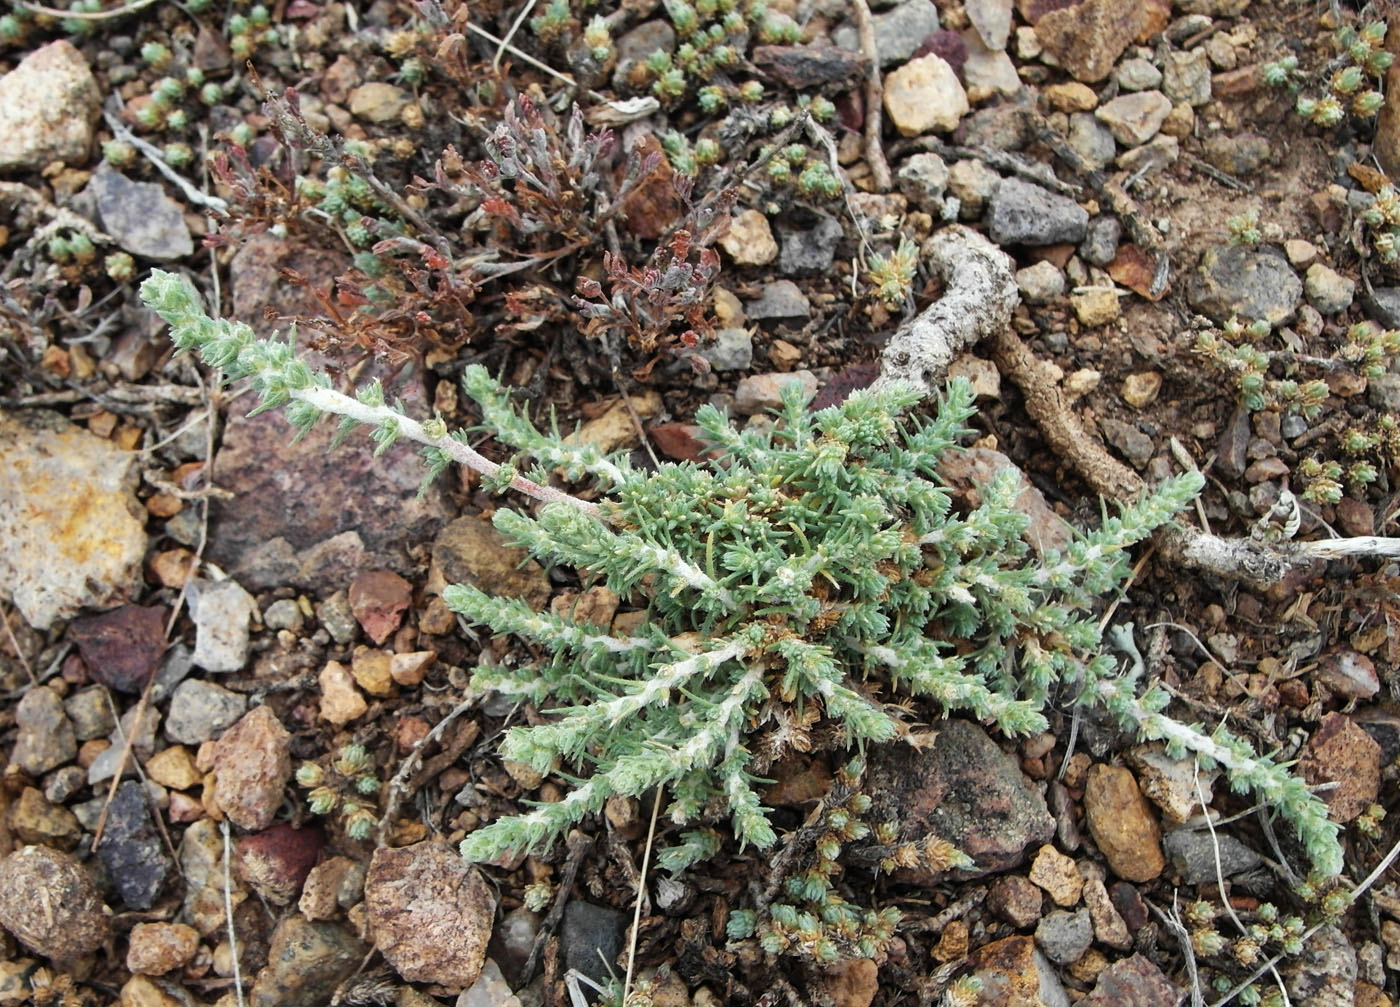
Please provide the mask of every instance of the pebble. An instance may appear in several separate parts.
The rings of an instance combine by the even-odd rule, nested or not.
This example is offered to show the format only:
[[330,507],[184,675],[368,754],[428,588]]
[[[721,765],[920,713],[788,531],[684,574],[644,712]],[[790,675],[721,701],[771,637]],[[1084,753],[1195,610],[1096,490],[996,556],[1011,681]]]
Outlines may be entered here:
[[1089,913],[1085,908],[1072,913],[1064,910],[1056,910],[1046,915],[1037,926],[1035,936],[1036,945],[1054,964],[1067,965],[1076,962],[1089,950],[1094,938],[1093,928]]
[[997,878],[992,884],[987,895],[987,904],[989,911],[1017,928],[1027,928],[1040,920],[1043,897],[1041,890],[1027,878],[1015,874]]
[[263,614],[264,625],[269,629],[275,631],[286,631],[299,635],[304,628],[305,616],[299,604],[294,599],[280,599],[271,603]]
[[1198,48],[1187,52],[1176,51],[1167,53],[1163,62],[1162,93],[1173,102],[1185,102],[1196,108],[1211,100],[1211,67],[1205,49]]
[[148,776],[157,783],[172,790],[186,790],[200,783],[202,778],[188,749],[182,745],[177,744],[164,749],[146,761],[145,768]]
[[1253,249],[1243,246],[1214,246],[1203,253],[1199,266],[1188,278],[1187,295],[1191,306],[1221,325],[1231,317],[1251,320],[1262,319],[1275,326],[1285,324],[1295,316],[1304,286],[1282,256],[1266,250]]
[[1104,882],[1097,878],[1089,878],[1084,882],[1083,897],[1092,923],[1095,938],[1098,942],[1119,950],[1127,950],[1132,947],[1133,939],[1124,920],[1113,904]]
[[270,708],[264,705],[253,708],[214,743],[213,757],[215,798],[218,806],[233,823],[246,830],[259,831],[271,825],[281,801],[283,789],[291,777],[290,736]]
[[136,924],[129,933],[125,968],[138,975],[161,975],[188,964],[194,957],[199,945],[199,933],[187,924],[156,922]]
[[736,266],[762,266],[773,262],[778,257],[778,247],[767,217],[756,209],[745,209],[731,220],[728,230],[719,240],[719,244]]
[[77,794],[87,783],[87,773],[83,767],[76,765],[67,765],[50,773],[43,781],[44,795],[49,802],[56,805],[64,804]]
[[1171,758],[1160,744],[1136,746],[1128,751],[1128,759],[1136,772],[1139,785],[1144,795],[1161,809],[1168,822],[1176,824],[1183,823],[1202,810],[1200,794],[1204,796],[1205,803],[1208,807],[1213,797],[1213,785],[1219,774],[1219,769],[1205,770],[1193,759]]
[[427,593],[440,595],[443,589],[450,584],[467,583],[498,596],[520,598],[536,611],[542,610],[553,590],[542,566],[521,549],[509,546],[504,537],[493,525],[474,515],[455,519],[442,529],[432,547]]
[[66,40],[58,40],[36,49],[23,58],[15,68],[0,78],[0,170],[38,170],[55,160],[74,166],[86,164],[102,102],[101,90],[81,52]]
[[1156,878],[1165,868],[1166,862],[1161,845],[1161,830],[1131,772],[1124,768],[1095,763],[1089,768],[1085,783],[1084,805],[1088,827],[1100,851],[1115,874],[1128,881],[1143,882]]
[[329,661],[320,673],[318,680],[320,692],[319,717],[338,727],[343,726],[363,715],[368,709],[368,703],[358,689],[352,672],[339,662]]
[[560,951],[564,967],[577,970],[598,982],[605,982],[616,966],[617,958],[623,947],[623,932],[630,919],[628,915],[615,909],[574,899],[565,908],[560,936]]
[[1266,138],[1252,133],[1218,134],[1207,139],[1202,145],[1202,153],[1206,161],[1218,169],[1237,176],[1245,177],[1255,174],[1268,163],[1273,154],[1273,147]]
[[428,670],[436,659],[437,653],[431,650],[392,654],[390,662],[390,676],[397,685],[404,687],[414,687],[422,682]]
[[358,624],[354,618],[346,591],[339,590],[315,605],[315,613],[318,621],[335,642],[343,646],[353,641],[358,630]]
[[1283,248],[1289,263],[1296,269],[1306,269],[1315,262],[1319,254],[1318,248],[1310,242],[1295,238],[1284,241]]
[[325,830],[318,826],[296,828],[286,823],[278,823],[265,830],[239,839],[236,845],[234,867],[237,877],[262,898],[275,905],[286,906],[299,897],[304,883],[324,848],[326,840]]
[[931,54],[911,60],[887,76],[884,83],[884,104],[891,121],[902,136],[910,137],[929,132],[951,132],[971,108],[966,93],[950,65],[938,56]]
[[1156,965],[1139,953],[1111,964],[1098,975],[1094,989],[1079,1002],[1079,1007],[1117,1007],[1128,1004],[1138,1007],[1176,1007],[1182,1000],[1182,992],[1170,982]]
[[1301,954],[1286,958],[1279,966],[1290,1001],[1298,1007],[1331,1007],[1356,1003],[1355,993],[1358,973],[1357,954],[1350,939],[1336,926],[1327,926],[1320,929],[1307,940]]
[[[932,0],[907,0],[890,10],[876,15],[871,19],[876,48],[881,67],[886,67],[909,59],[928,36],[940,28],[938,11]],[[838,47],[853,52],[860,52],[858,34],[853,24],[840,26],[832,34],[832,40]]]
[[14,716],[18,731],[10,761],[30,777],[37,778],[49,771],[72,761],[77,756],[77,744],[73,726],[66,713],[64,703],[56,691],[46,685],[28,688],[14,709]]
[[1123,92],[1134,92],[1158,89],[1163,79],[1163,73],[1152,63],[1146,59],[1134,57],[1122,61],[1114,70],[1114,78]]
[[791,370],[800,362],[802,354],[800,349],[787,341],[780,339],[773,339],[768,348],[768,355],[770,363],[775,367],[783,371]]
[[97,852],[110,882],[124,905],[131,910],[146,910],[152,907],[174,867],[152,819],[145,789],[138,781],[128,780],[120,784],[110,805],[104,831]]
[[759,45],[754,47],[752,58],[754,64],[795,91],[803,91],[823,85],[850,83],[862,75],[864,65],[859,54],[836,46],[817,44],[799,45]]
[[77,843],[81,835],[81,827],[77,816],[70,810],[50,802],[40,790],[34,787],[25,787],[9,809],[8,827],[22,842],[49,845],[62,849],[72,849]]
[[785,217],[778,227],[779,250],[777,271],[787,276],[822,274],[830,270],[835,256],[837,245],[843,235],[842,226],[836,218],[824,212],[813,210],[799,218],[794,212]]
[[185,207],[168,196],[163,186],[153,182],[137,182],[104,165],[94,175],[88,187],[95,200],[101,226],[124,250],[134,255],[159,261],[170,261],[190,255],[193,250],[193,239],[184,215]]
[[794,382],[801,384],[809,397],[815,393],[818,387],[818,381],[810,371],[804,369],[792,372],[759,374],[743,378],[735,388],[733,408],[739,415],[750,415],[775,409],[781,404],[781,392],[783,387]]
[[950,166],[947,193],[959,202],[959,214],[962,220],[973,220],[981,217],[987,204],[1002,183],[1001,176],[979,159],[970,158],[957,161]]
[[487,958],[477,980],[457,998],[454,1007],[521,1007],[521,1001],[515,996],[496,962]]
[[1110,129],[1091,113],[1081,112],[1071,115],[1067,138],[1070,145],[1078,155],[1095,168],[1101,169],[1113,161],[1117,153],[1117,144]]
[[1329,808],[1329,817],[1338,822],[1350,822],[1376,801],[1380,785],[1380,748],[1375,740],[1345,715],[1333,712],[1326,715],[1304,748],[1298,767],[1303,777],[1312,786],[1335,782],[1337,786],[1318,794]]
[[1162,375],[1154,371],[1131,373],[1124,380],[1121,393],[1125,403],[1137,409],[1142,409],[1156,400],[1162,385]]
[[1389,373],[1384,373],[1376,377],[1369,379],[1367,389],[1367,398],[1370,404],[1376,408],[1391,411],[1400,411],[1400,375]]
[[300,910],[309,920],[329,920],[362,900],[367,866],[346,856],[334,856],[312,867],[304,880],[298,906]]
[[[496,902],[477,868],[440,844],[425,842],[397,849],[379,848],[373,855],[365,883],[365,904],[377,949],[403,980],[436,984],[458,992],[471,986],[482,973]],[[566,910],[564,930],[568,931],[568,915]],[[566,959],[568,937],[563,940]]]
[[938,154],[925,152],[915,154],[905,160],[896,171],[895,180],[899,191],[915,206],[932,213],[941,210],[942,199],[949,180],[949,167]]
[[[1002,50],[991,50],[984,45],[974,29],[963,32],[968,54],[961,74],[970,101],[982,101],[991,96],[1015,97],[1022,90],[1023,84],[1008,53]],[[968,142],[975,142],[974,138],[970,137]]]
[[115,716],[104,690],[96,686],[75,692],[64,701],[64,710],[71,723],[77,742],[108,736],[116,726]]
[[1116,320],[1120,313],[1120,302],[1116,290],[1110,287],[1090,287],[1071,292],[1069,301],[1081,326],[1094,327],[1108,324]]
[[1149,174],[1175,163],[1179,157],[1180,145],[1176,138],[1160,134],[1144,144],[1128,150],[1118,156],[1115,163],[1120,168],[1133,174]]
[[1262,861],[1258,854],[1234,837],[1218,832],[1212,837],[1209,830],[1174,829],[1166,835],[1163,845],[1174,870],[1185,884],[1192,885],[1214,882],[1217,876],[1217,857],[1220,873],[1227,878],[1252,870]]
[[780,279],[763,285],[756,299],[745,303],[744,310],[748,318],[756,321],[769,320],[804,320],[811,316],[810,301],[792,280]]
[[1034,939],[1026,936],[1012,936],[986,944],[972,953],[967,962],[983,985],[974,1002],[977,1007],[1069,1007],[1068,996],[1052,964],[1036,947]]
[[642,419],[647,419],[659,412],[661,405],[660,395],[653,390],[647,389],[633,394],[630,399],[630,406],[619,397],[607,404],[599,415],[587,420],[574,432],[565,436],[565,443],[593,445],[605,455],[624,449],[630,449],[641,444],[633,414]]
[[373,569],[359,572],[348,589],[347,597],[352,613],[369,638],[376,644],[382,644],[399,629],[405,612],[412,603],[413,587],[407,580],[390,570]]
[[371,82],[354,87],[349,94],[349,111],[356,117],[372,123],[382,124],[396,121],[413,100],[412,94],[404,89],[385,82]]
[[1317,681],[1325,685],[1332,693],[1345,699],[1370,699],[1378,693],[1380,684],[1373,662],[1367,656],[1347,647],[1340,646],[1331,649],[1322,656],[1314,676]]
[[701,348],[700,354],[714,370],[723,372],[748,369],[753,363],[753,335],[748,329],[741,328],[717,329],[713,341]]
[[[0,468],[8,477],[0,481],[0,585],[28,624],[45,631],[57,620],[70,617],[84,607],[104,607],[119,598],[140,595],[143,586],[142,565],[148,540],[140,518],[143,509],[133,493],[139,474],[137,456],[47,410],[33,409],[0,413]],[[46,95],[41,105],[51,108],[52,95]],[[0,129],[0,138],[11,137],[11,131]]]
[[[73,856],[44,846],[26,846],[0,859],[0,924],[25,946],[38,954],[60,961],[73,959],[96,950],[108,940],[112,928],[93,878]],[[35,912],[35,906],[46,906],[47,912]]]
[[1041,91],[1042,95],[1053,109],[1066,113],[1092,111],[1098,104],[1098,98],[1095,92],[1086,85],[1075,81],[1048,86]]
[[132,975],[121,988],[117,1007],[182,1007],[183,1001],[173,996],[162,986],[149,977],[142,975]]
[[1165,27],[1171,5],[1164,0],[1085,0],[1079,4],[1051,11],[1034,22],[1037,36],[1047,53],[1054,57],[1075,79],[1085,83],[1095,83],[1107,77],[1124,51],[1135,39]]
[[1304,282],[1304,294],[1308,302],[1319,312],[1324,315],[1338,314],[1351,306],[1355,292],[1356,283],[1321,263],[1313,263],[1306,271]]
[[1023,300],[1030,304],[1042,304],[1062,296],[1066,287],[1065,275],[1053,263],[1047,260],[1042,261],[1017,271],[1015,275],[1016,284]]
[[999,245],[1021,245],[1040,246],[1064,243],[1076,244],[1084,238],[1088,222],[1088,213],[1071,199],[1052,193],[1041,187],[1017,178],[1009,178],[1002,181],[991,198],[987,219],[989,235]]
[[987,48],[999,51],[1005,49],[1010,36],[1014,3],[1010,0],[968,0],[963,6],[980,40]]
[[1099,107],[1094,114],[1110,131],[1118,142],[1126,146],[1136,146],[1147,142],[1157,134],[1173,105],[1160,91],[1150,90],[1121,95]]
[[247,661],[249,642],[249,622],[257,613],[256,601],[233,579],[212,582],[191,578],[187,585],[190,614],[196,628],[196,639],[193,663],[209,672],[228,672],[240,670]]
[[361,645],[355,648],[352,658],[351,673],[359,687],[371,696],[386,697],[394,692],[394,683],[390,672],[392,655],[386,651]]
[[1058,906],[1070,908],[1079,902],[1083,884],[1083,880],[1073,860],[1047,844],[1041,847],[1032,864],[1028,875],[1030,881],[1046,891]]
[[344,928],[334,923],[309,921],[299,914],[291,914],[280,921],[272,934],[267,951],[267,964],[257,975],[248,1000],[251,1007],[282,1007],[289,1004],[330,1003],[337,987],[360,963],[366,952],[364,944]]
[[215,684],[199,679],[187,679],[178,685],[171,697],[169,712],[165,720],[164,731],[167,738],[181,744],[198,745],[215,738],[242,717],[246,709],[247,702],[245,697]]
[[[908,835],[939,836],[970,855],[975,866],[955,873],[958,878],[971,878],[1010,869],[1024,861],[1027,848],[1048,842],[1055,825],[1041,793],[1029,783],[1015,756],[1002,751],[978,724],[957,717],[943,721],[931,746],[918,749],[909,745],[879,747],[871,751],[867,782],[878,813],[895,813]],[[896,871],[897,878],[905,883],[923,885],[938,883],[945,875],[921,867]],[[995,816],[986,812],[995,806]]]
[[123,693],[140,694],[158,667],[165,647],[164,632],[168,614],[164,607],[124,604],[106,612],[74,619],[69,631],[93,680]]

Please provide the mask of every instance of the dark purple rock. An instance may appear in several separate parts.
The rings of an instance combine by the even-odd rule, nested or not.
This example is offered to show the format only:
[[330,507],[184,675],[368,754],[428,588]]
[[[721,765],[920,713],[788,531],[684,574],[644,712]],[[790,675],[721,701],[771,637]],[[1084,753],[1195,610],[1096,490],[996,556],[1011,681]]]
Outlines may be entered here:
[[936,55],[948,63],[962,82],[964,69],[968,56],[967,44],[958,32],[947,29],[939,29],[928,36],[915,51],[913,59],[928,55]]
[[168,613],[163,606],[146,607],[127,604],[102,614],[78,618],[71,624],[70,635],[76,644],[93,680],[121,692],[132,694],[141,693],[158,665],[165,645],[164,630]]
[[126,780],[119,787],[112,801],[97,854],[104,867],[108,880],[125,906],[132,910],[147,910],[153,905],[173,866],[153,823],[142,783]]

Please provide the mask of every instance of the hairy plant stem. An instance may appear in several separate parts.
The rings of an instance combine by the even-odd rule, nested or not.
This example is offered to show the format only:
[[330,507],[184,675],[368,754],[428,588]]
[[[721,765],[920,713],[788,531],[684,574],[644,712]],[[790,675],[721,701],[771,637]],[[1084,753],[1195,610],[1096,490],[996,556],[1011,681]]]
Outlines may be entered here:
[[[345,417],[361,423],[377,426],[387,423],[395,423],[401,436],[444,452],[457,462],[488,477],[494,477],[501,469],[500,465],[486,458],[468,445],[448,435],[434,436],[419,422],[386,406],[369,405],[329,388],[314,387],[291,391],[291,398],[304,402],[323,412]],[[601,510],[598,505],[573,496],[555,488],[534,482],[522,476],[516,476],[510,484],[511,488],[546,503],[565,503],[595,518],[601,518]]]

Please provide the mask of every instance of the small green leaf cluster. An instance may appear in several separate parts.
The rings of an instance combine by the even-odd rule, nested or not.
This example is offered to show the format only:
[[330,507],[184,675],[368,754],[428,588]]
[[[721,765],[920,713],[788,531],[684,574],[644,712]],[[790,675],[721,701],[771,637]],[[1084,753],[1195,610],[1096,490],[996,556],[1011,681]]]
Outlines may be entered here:
[[297,783],[309,791],[307,797],[308,807],[312,814],[326,816],[338,811],[349,837],[359,842],[370,836],[377,819],[373,799],[380,789],[380,783],[369,755],[363,745],[351,744],[342,747],[327,768],[316,762],[304,762],[296,772]]
[[260,45],[276,44],[278,40],[277,32],[271,26],[271,19],[269,9],[260,3],[250,8],[247,14],[235,14],[229,17],[226,28],[229,44],[230,54],[236,63],[246,62]]
[[92,240],[87,234],[75,230],[53,234],[47,242],[46,251],[51,261],[62,266],[72,265],[85,266],[93,262],[96,256],[96,249]]
[[907,238],[901,238],[898,247],[888,255],[871,254],[867,269],[869,280],[874,286],[876,295],[883,303],[892,308],[902,308],[910,297],[919,257],[917,244]]
[[[311,202],[315,208],[340,227],[351,244],[362,249],[374,244],[383,233],[397,233],[403,229],[403,224],[374,192],[365,176],[337,166],[329,169],[327,180],[323,183],[307,176],[299,176],[296,183],[299,195]],[[363,148],[351,152],[369,163],[372,159],[369,150]]]
[[[1359,119],[1372,118],[1383,108],[1385,99],[1379,88],[1380,80],[1393,61],[1393,55],[1385,47],[1386,21],[1374,21],[1358,29],[1346,24],[1337,30],[1335,40],[1343,62],[1327,81],[1327,94],[1320,98],[1303,95],[1297,99],[1295,108],[1298,115],[1320,127],[1329,128],[1339,125],[1349,113]],[[1297,57],[1291,55],[1264,65],[1261,72],[1262,80],[1270,86],[1286,87],[1295,92],[1301,88],[1305,75],[1299,70]]]
[[[136,121],[143,129],[151,131],[182,132],[189,128],[190,116],[185,105],[192,96],[207,107],[224,101],[225,91],[221,84],[207,79],[205,72],[197,67],[191,66],[180,69],[174,65],[174,58],[168,46],[156,41],[147,41],[141,48],[142,59],[153,70],[166,73],[152,84],[148,99],[136,112]],[[192,152],[187,144],[177,144],[184,152],[171,153],[171,147],[166,148],[165,158],[173,167],[185,167],[192,161]],[[116,140],[110,153],[104,143],[104,154],[114,166],[120,166],[111,159],[111,153],[121,159],[124,153]]]
[[720,162],[723,158],[723,150],[717,141],[708,137],[700,137],[692,144],[681,132],[674,130],[667,130],[660,138],[660,144],[672,167],[677,173],[690,178],[696,178],[702,168]]
[[1281,1007],[1289,1001],[1279,987],[1244,981],[1274,956],[1295,957],[1303,953],[1310,925],[1337,923],[1351,904],[1351,895],[1331,879],[1310,878],[1297,886],[1293,893],[1301,900],[1300,912],[1284,913],[1272,902],[1262,901],[1253,910],[1220,906],[1201,897],[1187,904],[1180,917],[1203,973],[1202,977],[1215,992],[1226,995],[1238,990],[1235,994],[1242,1003],[1264,1007]]
[[832,170],[825,157],[802,143],[791,143],[778,150],[768,163],[767,172],[769,180],[776,186],[793,188],[801,197],[811,199],[833,199],[840,196],[844,188],[842,181]]
[[727,935],[734,940],[757,938],[760,947],[767,953],[805,958],[824,966],[851,957],[874,958],[884,953],[902,917],[896,908],[862,910],[837,894],[836,883],[843,869],[841,858],[850,844],[859,844],[860,860],[878,863],[881,870],[890,872],[900,867],[922,866],[940,872],[973,865],[971,859],[947,842],[931,837],[922,842],[900,842],[898,823],[883,820],[872,829],[866,822],[873,801],[858,788],[865,763],[857,757],[841,768],[816,820],[806,825],[798,836],[810,839],[811,855],[788,874],[781,889],[787,900],[770,903],[761,910],[732,910],[727,925]]
[[[631,636],[619,636],[464,584],[445,589],[446,604],[473,623],[533,642],[545,656],[534,664],[479,666],[472,682],[541,707],[542,722],[506,732],[500,755],[569,782],[565,798],[477,829],[461,845],[468,859],[488,860],[553,842],[615,796],[637,797],[663,787],[668,818],[680,827],[728,820],[738,844],[766,850],[778,840],[758,788],[765,772],[787,752],[810,748],[814,730],[836,747],[858,748],[898,737],[903,706],[923,702],[929,714],[966,714],[1016,737],[1047,729],[1044,708],[1053,700],[1102,706],[1127,728],[1226,771],[1234,789],[1255,791],[1292,826],[1320,874],[1336,874],[1342,866],[1336,826],[1302,781],[1220,728],[1213,733],[1166,717],[1164,689],[1139,695],[1139,673],[1123,675],[1103,645],[1094,603],[1128,576],[1127,550],[1186,507],[1204,481],[1195,470],[1170,479],[1060,550],[1033,554],[1024,537],[1030,520],[1015,506],[1022,489],[1015,470],[1001,471],[981,487],[978,506],[959,512],[938,477],[939,462],[966,434],[974,396],[967,380],[953,380],[927,421],[909,416],[924,391],[899,383],[855,392],[842,404],[811,413],[799,384],[787,385],[773,423],[738,431],[713,407],[702,407],[695,419],[711,448],[708,462],[666,463],[647,473],[536,429],[483,369],[473,365],[464,374],[464,390],[481,403],[498,438],[521,455],[514,468],[540,478],[511,483],[546,503],[532,515],[502,507],[493,522],[509,541],[546,563],[572,566],[648,613]],[[403,434],[426,445],[430,472],[445,469],[448,455],[489,475],[497,470],[437,420],[421,424],[382,404],[382,392],[343,396],[284,343],[256,340],[248,326],[207,318],[189,282],[158,272],[141,287],[144,300],[171,324],[173,343],[252,383],[267,408],[284,404],[298,429],[329,412],[353,426],[370,423],[381,444]],[[542,484],[547,470],[561,467],[593,479],[602,499],[590,503]],[[685,838],[703,856],[715,839],[694,828]]]
[[1301,382],[1289,378],[1275,379],[1268,376],[1275,359],[1284,360],[1288,355],[1261,349],[1255,344],[1270,337],[1272,328],[1267,321],[1257,320],[1247,325],[1232,317],[1220,330],[1204,329],[1196,333],[1194,350],[1211,367],[1233,378],[1243,406],[1251,412],[1274,408],[1297,413],[1310,420],[1317,417],[1329,393],[1327,382],[1320,380]]
[[1229,243],[1233,245],[1253,246],[1259,244],[1263,239],[1263,235],[1259,225],[1259,210],[1251,209],[1227,219],[1226,223],[1230,232]]
[[[1268,375],[1276,364],[1287,371],[1302,363],[1333,369],[1343,365],[1353,368],[1361,376],[1371,380],[1385,373],[1392,361],[1400,356],[1400,330],[1383,330],[1367,320],[1350,326],[1335,359],[1307,358],[1288,352],[1259,349],[1256,343],[1270,337],[1271,327],[1261,319],[1246,325],[1233,317],[1219,330],[1201,330],[1196,334],[1194,350],[1213,368],[1234,378],[1242,406],[1251,411],[1277,408],[1313,420],[1319,415],[1330,392],[1327,383],[1320,379],[1299,382],[1291,377],[1273,378]],[[1304,486],[1301,497],[1314,503],[1335,504],[1343,497],[1344,483],[1358,490],[1377,482],[1381,465],[1400,463],[1400,417],[1387,413],[1378,416],[1372,425],[1345,429],[1336,443],[1349,462],[1314,455],[1300,461],[1296,471]]]

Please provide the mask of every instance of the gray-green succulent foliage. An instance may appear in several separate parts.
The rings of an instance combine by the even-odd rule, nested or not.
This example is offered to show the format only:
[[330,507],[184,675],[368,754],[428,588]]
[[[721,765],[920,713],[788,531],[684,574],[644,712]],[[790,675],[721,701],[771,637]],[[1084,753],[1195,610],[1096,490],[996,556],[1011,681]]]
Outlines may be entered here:
[[[547,502],[533,515],[501,508],[493,521],[506,536],[546,562],[571,565],[647,610],[633,636],[621,636],[461,584],[445,590],[447,604],[472,622],[532,641],[551,656],[539,663],[478,668],[475,683],[540,705],[547,722],[508,731],[501,755],[568,780],[566,798],[478,828],[462,844],[463,855],[478,861],[549,843],[615,795],[634,797],[664,786],[669,817],[681,826],[728,818],[739,844],[766,849],[778,840],[759,791],[765,773],[786,751],[802,751],[814,728],[852,748],[892,740],[902,733],[901,706],[925,700],[935,715],[964,713],[1016,736],[1046,730],[1049,702],[1100,706],[1137,734],[1226,769],[1236,788],[1253,790],[1290,822],[1318,870],[1339,871],[1341,853],[1324,805],[1296,778],[1221,729],[1212,735],[1164,716],[1168,695],[1156,687],[1139,696],[1139,671],[1123,675],[1102,646],[1094,603],[1124,583],[1128,548],[1171,519],[1200,489],[1199,473],[1178,475],[1059,551],[1036,555],[1025,543],[1028,519],[1015,505],[1021,488],[1012,470],[993,476],[967,514],[955,508],[938,475],[939,460],[955,449],[975,408],[968,383],[950,381],[932,419],[911,416],[923,393],[908,384],[865,390],[814,414],[795,383],[786,387],[774,422],[738,432],[715,408],[703,408],[695,418],[713,448],[706,463],[666,463],[649,472],[534,427],[482,367],[467,368],[463,388],[482,409],[484,427],[519,455],[515,465],[490,464],[438,418],[420,423],[385,402],[377,385],[350,398],[299,359],[289,343],[258,339],[247,325],[207,317],[189,281],[157,271],[142,286],[143,299],[170,323],[176,347],[197,351],[230,379],[250,378],[265,407],[284,406],[298,430],[333,412],[347,429],[366,423],[380,449],[402,436],[421,442],[431,475],[457,460]],[[662,859],[672,870],[714,853],[715,845],[690,832]],[[555,475],[569,481],[591,480],[602,498],[594,504],[545,485]]]

